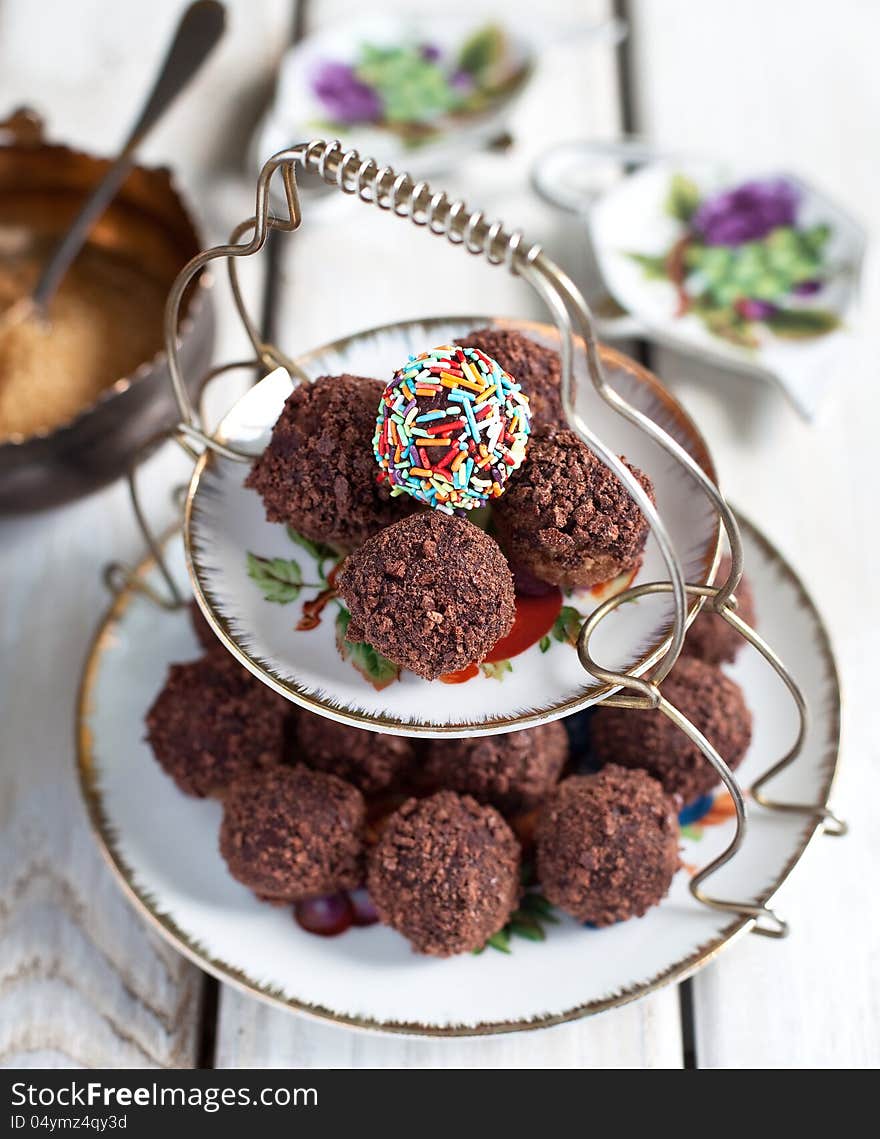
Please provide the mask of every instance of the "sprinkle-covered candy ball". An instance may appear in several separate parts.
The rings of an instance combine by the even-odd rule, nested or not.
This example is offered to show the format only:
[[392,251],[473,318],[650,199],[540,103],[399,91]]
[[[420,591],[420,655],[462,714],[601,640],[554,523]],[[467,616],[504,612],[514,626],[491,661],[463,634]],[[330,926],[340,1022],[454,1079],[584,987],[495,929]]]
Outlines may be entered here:
[[380,470],[379,481],[389,483],[393,497],[405,493],[445,513],[480,507],[503,493],[507,479],[523,462],[530,429],[529,403],[518,384],[498,363],[477,348],[445,346],[412,357],[383,391],[373,444]]

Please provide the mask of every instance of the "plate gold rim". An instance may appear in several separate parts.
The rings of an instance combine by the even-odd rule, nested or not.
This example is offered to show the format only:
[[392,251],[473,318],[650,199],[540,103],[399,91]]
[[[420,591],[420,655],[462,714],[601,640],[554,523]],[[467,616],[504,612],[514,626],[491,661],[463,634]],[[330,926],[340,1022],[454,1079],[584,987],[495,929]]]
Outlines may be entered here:
[[[185,557],[188,575],[198,606],[221,643],[244,667],[279,694],[310,711],[350,725],[391,733],[437,737],[488,734],[540,725],[595,704],[613,690],[613,685],[601,684],[561,702],[524,714],[451,725],[411,722],[391,716],[372,716],[356,709],[338,707],[276,674],[265,660],[246,651],[235,639],[226,619],[219,611],[216,599],[203,584],[205,573],[192,540],[193,511],[203,475],[213,456],[207,449],[196,462],[185,499],[183,529]],[[714,482],[718,479],[708,445],[692,418],[650,370],[617,350],[601,344],[599,350],[603,363],[629,371],[650,389],[667,413],[686,434],[697,453],[695,459]],[[353,340],[418,324],[426,328],[454,323],[471,323],[474,328],[488,326],[523,329],[552,337],[559,336],[554,326],[531,319],[465,315],[407,319],[373,327],[334,340],[297,357],[295,363],[305,366],[316,357],[331,351],[343,351]],[[702,582],[710,582],[721,560],[721,519],[715,518],[714,536],[703,564]],[[671,634],[654,642],[631,667],[635,675],[642,675],[660,659],[671,641]],[[706,599],[697,595],[690,599],[685,626],[691,625]]]
[[[352,1016],[280,994],[220,959],[214,958],[162,912],[154,899],[136,886],[134,875],[117,848],[114,830],[105,814],[98,784],[92,738],[88,723],[98,666],[116,623],[137,593],[129,584],[115,598],[101,620],[91,642],[81,678],[76,707],[76,758],[78,782],[95,839],[105,860],[134,908],[177,950],[212,976],[268,1003],[318,1020],[364,1031],[437,1038],[452,1038],[495,1035],[546,1028],[591,1016],[649,995],[674,982],[681,982],[715,959],[721,951],[752,927],[754,918],[737,918],[721,930],[717,936],[654,977],[610,996],[542,1017],[468,1025],[437,1026],[411,1022],[390,1022]],[[816,648],[825,662],[833,705],[829,712],[829,732],[821,764],[824,775],[821,797],[827,806],[839,768],[841,697],[839,675],[828,631],[800,577],[770,541],[737,511],[740,526],[784,575],[799,596],[800,607],[806,609],[815,624]],[[755,901],[767,906],[795,868],[822,825],[818,817],[805,823],[798,845],[775,881]],[[149,555],[136,566],[135,575],[141,578],[155,563]],[[175,526],[160,539],[163,547],[179,532]]]

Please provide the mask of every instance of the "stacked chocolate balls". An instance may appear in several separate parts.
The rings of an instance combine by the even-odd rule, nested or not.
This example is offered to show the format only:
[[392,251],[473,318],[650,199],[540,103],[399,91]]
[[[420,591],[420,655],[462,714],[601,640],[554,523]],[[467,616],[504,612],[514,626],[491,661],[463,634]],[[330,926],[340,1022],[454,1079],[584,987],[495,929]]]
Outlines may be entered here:
[[[519,907],[524,860],[532,864],[546,899],[578,920],[600,926],[642,915],[666,895],[679,864],[677,811],[717,786],[715,772],[689,740],[659,713],[600,708],[592,717],[590,755],[573,754],[562,723],[471,739],[415,740],[352,728],[292,707],[231,660],[196,610],[192,619],[205,654],[194,662],[174,665],[147,717],[147,737],[161,766],[185,794],[223,799],[220,849],[232,875],[264,901],[286,905],[366,886],[380,920],[406,937],[417,952],[442,956],[481,949]],[[324,378],[294,390],[247,482],[264,500],[267,517],[347,555],[337,586],[351,613],[349,633],[428,681],[483,659],[512,625],[515,581],[546,589],[590,586],[639,567],[647,534],[646,522],[622,485],[564,425],[558,354],[509,329],[474,331],[461,346],[414,357],[388,390],[377,380],[348,375]],[[700,616],[663,691],[712,740],[732,767],[741,761],[749,744],[752,723],[738,686],[719,669],[736,654],[735,638],[720,617]],[[492,501],[495,537],[472,524],[457,506],[469,499]],[[750,595],[740,589],[740,613],[752,618]],[[493,385],[505,400],[486,411]],[[531,403],[531,425],[524,416],[520,390]],[[629,467],[650,496],[650,480]]]

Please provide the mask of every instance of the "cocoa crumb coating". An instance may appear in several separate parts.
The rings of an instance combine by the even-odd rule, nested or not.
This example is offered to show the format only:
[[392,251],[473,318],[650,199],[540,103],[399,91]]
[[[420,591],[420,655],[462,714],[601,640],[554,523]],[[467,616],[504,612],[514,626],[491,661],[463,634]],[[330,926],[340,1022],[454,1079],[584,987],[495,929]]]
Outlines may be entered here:
[[347,374],[323,377],[297,387],[288,398],[274,427],[268,446],[254,464],[245,484],[262,496],[268,521],[285,523],[310,540],[326,543],[345,551],[356,547],[371,535],[413,511],[417,504],[407,496],[392,498],[387,487],[379,485],[371,441],[384,384],[378,380]]
[[349,781],[367,795],[384,792],[397,786],[406,778],[413,762],[414,742],[406,737],[378,733],[333,721],[325,717],[301,710],[298,719],[298,733],[297,737],[299,758],[311,768],[331,773]]
[[580,921],[603,926],[644,914],[666,895],[679,864],[679,833],[674,804],[658,783],[645,772],[609,765],[597,774],[571,776],[558,785],[547,800],[539,818],[536,834],[538,880],[547,899]]
[[389,819],[376,846],[369,852],[367,887],[380,919],[406,937],[417,952],[442,957],[482,948],[490,937],[503,927],[517,905],[520,891],[519,873],[520,847],[509,826],[494,808],[478,804],[471,796],[460,796],[451,791],[441,791],[425,799],[408,799]]
[[[668,793],[679,796],[685,805],[714,790],[720,779],[698,747],[661,712],[654,710],[634,710],[598,707],[591,721],[591,740],[596,759],[600,762],[645,769],[660,782]],[[736,769],[745,756],[751,741],[752,717],[739,686],[717,667],[693,657],[681,657],[663,684],[663,695],[702,732],[731,769]]]
[[430,680],[484,660],[499,639],[509,631],[514,621],[514,586],[509,567],[495,540],[471,523],[433,510],[419,512],[381,531],[348,557],[337,579],[338,590],[352,616],[346,635],[349,641],[365,641],[396,664]]
[[469,333],[462,342],[462,346],[476,348],[492,358],[520,384],[529,401],[533,429],[545,426],[564,426],[566,422],[563,410],[561,394],[561,361],[559,353],[544,346],[515,330],[500,328],[484,328]]
[[544,725],[510,733],[464,739],[439,739],[429,741],[424,762],[419,769],[419,779],[425,786],[450,789],[471,795],[480,802],[490,804],[506,815],[529,811],[541,803],[557,781],[568,757],[568,736],[561,722],[555,721]]
[[[703,608],[688,631],[683,649],[685,655],[696,657],[710,664],[732,663],[747,642],[720,615]],[[736,614],[751,627],[755,628],[756,616],[753,590],[745,575],[740,581],[735,594],[737,601]],[[723,583],[729,574],[731,566],[730,557],[724,556],[715,577],[715,583]]]
[[171,665],[165,684],[146,716],[147,739],[159,764],[183,792],[198,797],[221,795],[230,782],[243,774],[283,762],[285,729],[290,705],[222,651],[218,651],[213,650],[196,661]]
[[[572,432],[567,429],[546,429],[533,435],[524,464],[512,479],[506,493],[494,504],[493,513],[498,539],[511,565],[542,581],[564,588],[584,588],[613,579],[617,575],[634,569],[640,564],[649,529],[646,519],[616,475]],[[653,499],[653,486],[647,476],[627,462],[628,467]]]
[[220,850],[232,876],[263,899],[275,902],[292,902],[355,888],[363,881],[365,806],[362,794],[357,789],[337,777],[298,765],[278,767],[244,776],[231,785],[224,800],[224,814],[220,832]]

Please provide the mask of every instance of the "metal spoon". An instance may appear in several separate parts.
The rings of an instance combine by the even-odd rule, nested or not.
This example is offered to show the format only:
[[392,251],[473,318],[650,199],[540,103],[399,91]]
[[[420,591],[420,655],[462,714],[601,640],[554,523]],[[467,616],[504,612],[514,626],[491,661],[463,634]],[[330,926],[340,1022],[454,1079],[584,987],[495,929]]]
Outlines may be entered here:
[[45,318],[49,304],[67,271],[85,243],[94,225],[113,199],[133,166],[135,151],[178,95],[198,71],[223,34],[225,23],[225,7],[217,0],[195,0],[183,14],[158,76],[140,113],[117,157],[83,203],[77,215],[44,266],[32,294],[25,300],[28,312]]

